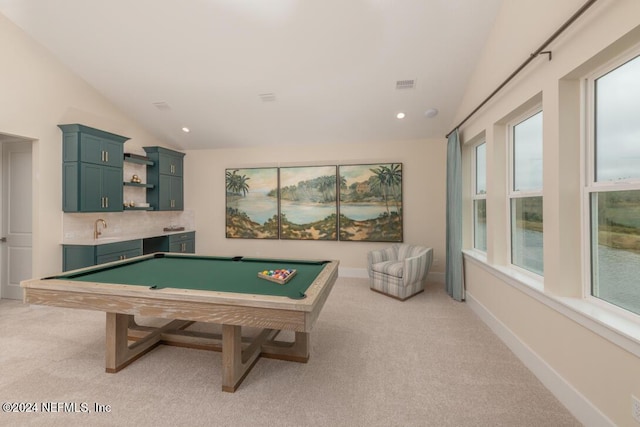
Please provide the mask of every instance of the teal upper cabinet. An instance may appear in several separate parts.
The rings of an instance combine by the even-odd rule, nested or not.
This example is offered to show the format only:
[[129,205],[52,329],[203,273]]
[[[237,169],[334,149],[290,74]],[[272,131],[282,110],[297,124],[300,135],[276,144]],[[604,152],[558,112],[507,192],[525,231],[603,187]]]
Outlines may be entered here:
[[183,161],[184,153],[179,152],[160,147],[155,146],[153,147],[143,147],[150,160],[155,163],[147,168],[147,182],[155,187],[147,189],[147,200],[155,210],[184,210],[183,183]]
[[63,212],[106,212],[123,211],[123,194],[122,177],[124,144],[129,138],[78,124],[57,125],[63,131]]

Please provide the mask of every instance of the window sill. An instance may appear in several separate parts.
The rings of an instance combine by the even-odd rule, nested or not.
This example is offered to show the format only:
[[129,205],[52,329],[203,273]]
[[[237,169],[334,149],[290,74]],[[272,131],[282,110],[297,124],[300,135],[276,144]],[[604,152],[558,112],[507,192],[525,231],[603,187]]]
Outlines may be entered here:
[[491,265],[486,261],[486,255],[474,250],[463,250],[465,260],[473,263],[496,277],[507,284],[519,290],[543,304],[590,330],[594,333],[640,358],[640,321],[631,313],[627,316],[616,311],[582,298],[554,296],[544,292],[544,283],[540,280],[507,267]]

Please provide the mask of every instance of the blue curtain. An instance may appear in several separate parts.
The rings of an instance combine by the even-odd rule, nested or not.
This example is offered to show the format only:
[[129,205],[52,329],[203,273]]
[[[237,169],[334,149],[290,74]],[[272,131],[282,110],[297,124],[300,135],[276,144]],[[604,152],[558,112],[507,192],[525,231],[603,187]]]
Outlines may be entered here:
[[448,136],[447,157],[447,187],[446,210],[446,285],[447,293],[453,298],[458,301],[463,301],[465,297],[464,292],[464,278],[462,248],[462,167],[461,150],[459,139],[458,128]]

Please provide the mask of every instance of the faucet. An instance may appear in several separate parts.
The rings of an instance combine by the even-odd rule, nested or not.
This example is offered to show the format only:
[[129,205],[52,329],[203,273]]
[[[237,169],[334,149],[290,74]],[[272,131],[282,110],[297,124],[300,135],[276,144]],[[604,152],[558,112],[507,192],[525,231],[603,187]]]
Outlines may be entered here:
[[94,239],[98,239],[98,237],[102,234],[99,230],[98,232],[98,223],[102,222],[103,229],[106,228],[107,228],[107,224],[105,220],[103,219],[97,219],[94,224]]

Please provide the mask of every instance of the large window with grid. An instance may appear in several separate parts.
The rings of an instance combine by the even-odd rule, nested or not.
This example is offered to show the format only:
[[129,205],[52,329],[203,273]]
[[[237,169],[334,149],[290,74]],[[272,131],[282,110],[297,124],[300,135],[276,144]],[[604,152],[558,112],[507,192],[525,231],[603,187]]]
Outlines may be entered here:
[[474,240],[474,248],[481,251],[486,252],[487,248],[486,211],[486,192],[487,188],[486,175],[486,143],[482,142],[474,147],[474,168],[473,172],[474,186],[474,190],[472,195],[473,203],[473,218]]
[[586,195],[590,213],[591,269],[590,294],[594,297],[640,315],[640,49],[621,58],[587,79],[589,136],[588,153],[588,178]]
[[523,117],[509,125],[509,140],[510,178],[508,195],[510,216],[510,233],[511,263],[516,266],[538,275],[543,275],[543,199],[542,195],[543,187],[543,140],[542,111],[538,110]]

